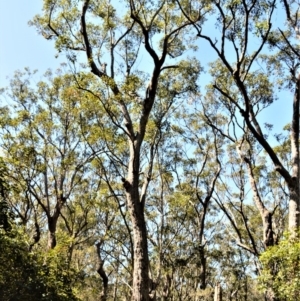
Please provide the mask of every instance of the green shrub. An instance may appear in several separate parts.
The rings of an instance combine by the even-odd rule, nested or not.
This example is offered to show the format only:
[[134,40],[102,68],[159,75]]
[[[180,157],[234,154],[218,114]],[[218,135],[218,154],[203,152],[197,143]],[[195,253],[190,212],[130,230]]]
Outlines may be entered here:
[[265,290],[272,290],[277,297],[285,301],[292,301],[299,300],[300,292],[300,243],[299,239],[292,239],[288,234],[278,245],[271,247],[261,255],[260,259],[263,266],[263,272],[259,279],[261,288]]

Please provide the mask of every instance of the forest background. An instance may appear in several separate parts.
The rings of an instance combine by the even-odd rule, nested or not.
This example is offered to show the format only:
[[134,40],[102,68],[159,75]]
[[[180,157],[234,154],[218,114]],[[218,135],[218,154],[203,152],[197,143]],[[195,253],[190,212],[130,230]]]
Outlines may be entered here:
[[[298,3],[285,1],[126,1],[122,3],[103,1],[45,1],[44,13],[40,1],[30,5],[16,1],[2,2],[0,25],[0,87],[9,86],[1,95],[1,261],[7,263],[2,266],[0,277],[0,300],[214,300],[297,300],[299,293],[299,178]],[[83,30],[84,2],[88,12],[99,18],[94,29]],[[116,16],[126,3],[131,14],[125,21]],[[44,14],[45,18],[35,19],[31,27],[26,26],[35,14]],[[61,11],[66,15],[50,24],[49,15],[55,20]],[[77,33],[72,38],[67,27]],[[116,62],[113,66],[112,54],[115,50]],[[94,58],[88,53],[93,48]]]

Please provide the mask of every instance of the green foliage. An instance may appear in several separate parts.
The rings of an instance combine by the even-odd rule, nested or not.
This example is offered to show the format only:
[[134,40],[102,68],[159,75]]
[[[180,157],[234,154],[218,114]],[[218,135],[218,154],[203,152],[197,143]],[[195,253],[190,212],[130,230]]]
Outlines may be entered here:
[[263,268],[262,275],[259,277],[261,289],[265,290],[272,289],[276,296],[280,297],[280,300],[289,301],[293,301],[298,299],[300,295],[300,242],[298,238],[294,239],[287,235],[285,237],[278,245],[268,248],[260,257]]
[[13,229],[8,236],[3,230],[0,230],[0,259],[1,263],[0,268],[0,301],[19,301],[30,300],[53,301],[73,301],[77,300],[71,288],[73,282],[75,278],[70,271],[65,269],[63,262],[59,261],[55,258],[45,261],[44,257],[39,253],[32,253],[28,251],[28,244],[24,241],[23,234],[17,230]]

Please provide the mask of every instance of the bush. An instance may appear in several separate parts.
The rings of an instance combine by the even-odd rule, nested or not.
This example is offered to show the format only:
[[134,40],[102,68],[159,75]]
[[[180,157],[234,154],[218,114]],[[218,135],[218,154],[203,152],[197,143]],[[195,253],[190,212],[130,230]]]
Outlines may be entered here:
[[1,229],[0,230],[0,301],[23,301],[30,300],[53,301],[73,301],[77,300],[72,291],[71,285],[74,278],[71,272],[62,264],[52,257],[46,261],[41,253],[32,253],[28,252],[28,247],[20,233],[13,230],[8,233]]
[[271,247],[261,255],[260,259],[263,266],[263,272],[259,279],[260,280],[261,288],[265,290],[272,290],[276,296],[280,298],[280,300],[291,301],[299,300],[300,292],[300,243],[299,239],[292,239],[287,234],[284,239],[276,246]]

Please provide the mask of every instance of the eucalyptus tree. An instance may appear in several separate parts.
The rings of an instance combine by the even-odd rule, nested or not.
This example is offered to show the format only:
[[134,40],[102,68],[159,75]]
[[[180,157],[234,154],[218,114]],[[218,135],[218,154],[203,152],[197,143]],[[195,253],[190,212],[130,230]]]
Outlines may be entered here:
[[[63,1],[45,1],[42,14],[35,17],[32,23],[43,36],[48,39],[54,39],[59,52],[65,52],[72,63],[77,66],[75,61],[83,59],[80,53],[85,54],[87,67],[99,80],[99,87],[95,86],[90,92],[98,97],[107,115],[127,140],[128,157],[126,157],[127,175],[122,178],[128,209],[130,213],[133,234],[134,252],[132,295],[132,300],[149,300],[149,267],[147,233],[144,213],[147,191],[151,179],[153,164],[152,158],[147,166],[141,165],[141,154],[146,151],[151,159],[156,136],[147,138],[148,123],[153,122],[158,129],[164,115],[156,116],[152,113],[155,106],[161,106],[167,110],[173,101],[181,94],[196,90],[196,78],[200,70],[197,62],[190,60],[180,61],[180,57],[190,45],[193,38],[189,33],[187,29],[191,22],[186,19],[173,1],[153,1],[149,2],[129,0],[118,3],[88,0],[71,2]],[[106,88],[105,92],[98,94],[100,85]],[[194,14],[200,19],[199,13],[195,9]],[[157,95],[160,90],[162,95]]]
[[[257,282],[253,274],[259,267],[258,256],[264,249],[263,241],[266,242],[267,235],[263,236],[264,231],[273,237],[274,233],[270,233],[269,229],[262,231],[261,225],[265,219],[259,219],[257,201],[253,207],[247,192],[251,187],[248,182],[247,173],[240,158],[241,152],[248,150],[246,141],[231,141],[225,130],[228,123],[226,118],[220,113],[225,110],[222,106],[211,101],[210,106],[206,106],[204,99],[196,100],[190,103],[190,108],[185,110],[181,107],[177,123],[172,126],[174,139],[177,145],[173,149],[168,145],[169,152],[168,156],[175,183],[177,183],[175,191],[169,196],[170,200],[169,206],[170,210],[177,202],[180,207],[186,207],[184,211],[177,210],[179,216],[174,216],[172,220],[178,220],[182,231],[177,232],[185,237],[181,250],[185,250],[183,258],[187,260],[182,268],[188,267],[187,271],[180,275],[180,267],[176,271],[176,276],[184,282],[188,283],[189,291],[185,297],[197,300],[211,300],[213,288],[217,283],[221,284],[223,292],[223,299],[227,296],[229,300],[242,297],[249,300],[260,300],[263,294],[255,293]],[[263,200],[267,193],[262,190],[264,185],[261,181],[258,190],[259,197],[264,192],[261,202],[265,201],[263,206],[276,206],[279,198],[275,199],[275,205],[268,200]],[[263,163],[259,161],[259,155],[260,148],[253,150],[256,164],[251,170],[256,172]],[[181,285],[174,285],[174,290],[180,289]],[[192,274],[197,279],[193,281],[189,278]],[[217,122],[217,126],[212,126],[211,121]],[[272,211],[272,217],[278,216]],[[255,182],[259,175],[255,174]],[[192,257],[187,255],[192,251]],[[232,134],[233,140],[237,136]],[[179,147],[178,143],[184,145]],[[185,290],[181,288],[181,293]]]
[[43,217],[39,216],[40,221],[45,217],[48,228],[48,248],[53,249],[56,245],[56,232],[58,220],[65,205],[73,200],[73,194],[78,193],[78,187],[86,182],[89,172],[88,165],[97,153],[101,152],[104,148],[92,151],[85,141],[84,130],[81,124],[84,119],[79,108],[79,101],[83,96],[83,92],[75,90],[72,76],[64,75],[54,78],[49,71],[46,80],[38,82],[37,87],[33,87],[30,79],[31,75],[29,71],[24,73],[17,72],[11,83],[6,100],[9,103],[1,108],[1,147],[3,154],[3,159],[7,167],[6,177],[8,182],[13,188],[15,194],[11,194],[11,202],[16,213],[26,224],[30,218],[30,212],[34,212],[36,231],[40,234],[42,225],[38,223],[37,215],[42,212]]
[[[185,5],[180,6],[188,21],[192,21],[197,35],[215,54],[218,59],[211,64],[210,72],[212,79],[209,91],[224,104],[230,116],[243,120],[254,140],[259,143],[273,164],[275,170],[285,181],[289,191],[289,231],[294,231],[300,226],[299,201],[299,114],[299,80],[297,75],[299,62],[299,57],[297,37],[298,23],[297,13],[299,8],[298,3],[291,1],[227,1],[212,1],[208,4],[213,8],[213,12],[210,16],[210,25],[213,21],[216,29],[212,31],[210,27],[198,23]],[[260,116],[262,111],[270,106],[278,98],[284,98],[276,92],[283,86],[294,86],[294,96],[290,129],[290,149],[293,165],[290,171],[287,166],[274,151],[271,139],[266,136]],[[286,23],[275,21],[275,15],[286,11]],[[272,119],[268,118],[265,123],[272,124]]]
[[[220,182],[214,199],[218,206],[227,218],[223,221],[225,228],[225,235],[228,236],[231,243],[231,251],[235,253],[238,252],[237,247],[243,249],[243,257],[247,259],[249,266],[251,261],[252,268],[258,275],[262,272],[260,260],[260,255],[268,248],[277,244],[283,233],[286,228],[285,221],[287,216],[288,206],[288,195],[285,181],[274,171],[270,161],[266,157],[262,147],[255,140],[243,121],[235,117],[233,113],[229,115],[230,125],[221,113],[227,109],[226,104],[216,104],[210,96],[207,101],[203,101],[204,113],[207,123],[220,133],[228,142],[226,153],[227,164],[223,168],[223,175]],[[289,152],[286,141],[279,139],[282,144],[274,148],[275,153],[286,165],[289,169]],[[243,290],[244,286],[237,281],[240,290]],[[239,295],[242,292],[233,290],[232,293]],[[265,293],[269,295],[270,291]]]
[[[261,146],[255,142],[252,136],[248,131],[246,126],[232,115],[230,117],[230,122],[233,128],[229,133],[227,124],[219,121],[222,119],[220,112],[227,108],[222,105],[216,110],[208,108],[212,105],[207,103],[204,106],[205,116],[207,123],[220,133],[225,138],[229,141],[226,154],[227,160],[227,165],[224,169],[224,173],[227,177],[222,179],[222,183],[218,192],[217,202],[221,209],[227,216],[236,234],[236,243],[241,247],[257,256],[268,247],[276,244],[284,230],[283,220],[285,219],[286,201],[286,190],[284,185],[272,170],[268,161],[265,157]],[[249,225],[251,219],[251,215],[247,209],[250,199],[252,199],[256,212],[260,215],[260,220],[253,220],[255,225]],[[239,226],[236,221],[237,215],[243,220]],[[247,238],[241,233],[241,226],[246,230]],[[283,158],[280,154],[278,146],[275,150],[279,158]],[[288,160],[285,157],[283,161],[289,166]],[[250,228],[255,229],[256,234],[251,232]],[[258,222],[260,227],[256,228]],[[245,240],[249,242],[244,244]]]
[[222,147],[224,139],[203,122],[199,123],[199,112],[195,113],[197,105],[191,98],[185,109],[186,102],[185,98],[176,104],[168,115],[161,132],[157,153],[153,168],[153,179],[149,186],[149,194],[145,209],[149,234],[150,269],[151,281],[151,295],[162,300],[196,300],[207,297],[207,301],[211,296],[209,292],[214,283],[213,274],[211,268],[210,253],[213,247],[214,237],[214,223],[220,218],[215,215],[215,210],[211,208],[212,199],[221,168]]

